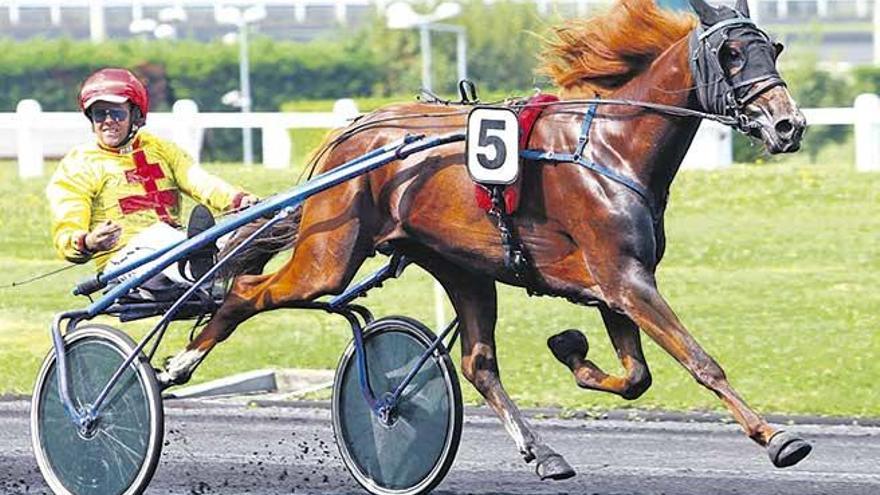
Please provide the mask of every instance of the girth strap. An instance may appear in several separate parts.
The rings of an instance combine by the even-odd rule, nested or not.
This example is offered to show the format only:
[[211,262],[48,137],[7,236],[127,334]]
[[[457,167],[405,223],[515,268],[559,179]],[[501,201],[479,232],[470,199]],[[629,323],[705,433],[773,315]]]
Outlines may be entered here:
[[504,266],[513,272],[515,279],[523,284],[530,295],[536,293],[532,287],[532,273],[529,269],[529,259],[512,223],[510,216],[506,211],[502,185],[488,185],[492,203],[488,213],[493,218],[500,233],[504,252]]

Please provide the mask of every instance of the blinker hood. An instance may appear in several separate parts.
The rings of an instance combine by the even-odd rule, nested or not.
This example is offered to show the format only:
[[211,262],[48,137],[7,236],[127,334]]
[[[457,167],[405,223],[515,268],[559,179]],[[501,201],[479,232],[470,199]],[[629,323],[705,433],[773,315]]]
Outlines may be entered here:
[[[696,87],[697,98],[704,111],[720,115],[738,117],[743,107],[760,94],[773,86],[785,84],[776,69],[774,49],[767,35],[756,26],[752,20],[737,14],[738,16],[719,21],[708,27],[701,23],[691,34],[689,40],[690,66]],[[736,38],[744,42],[746,62],[741,71],[728,77],[720,61],[720,51],[725,42],[730,38],[730,32],[737,27],[746,27]]]

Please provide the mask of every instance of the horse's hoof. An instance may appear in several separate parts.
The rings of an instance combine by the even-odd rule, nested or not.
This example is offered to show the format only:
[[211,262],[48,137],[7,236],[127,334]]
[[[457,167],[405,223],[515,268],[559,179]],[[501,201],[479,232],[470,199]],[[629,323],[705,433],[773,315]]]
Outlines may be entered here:
[[793,434],[783,431],[779,431],[771,437],[767,447],[769,457],[773,464],[778,468],[785,468],[796,464],[806,457],[812,449],[811,445]]
[[160,391],[164,391],[169,388],[187,383],[190,379],[190,375],[173,376],[166,370],[163,371],[157,370],[156,378]]
[[587,338],[578,330],[574,329],[570,329],[562,332],[549,338],[547,344],[556,359],[570,368],[573,368],[577,361],[585,359],[589,349]]
[[572,477],[576,474],[573,469],[562,456],[556,453],[551,453],[539,461],[536,467],[536,471],[541,480],[564,480]]

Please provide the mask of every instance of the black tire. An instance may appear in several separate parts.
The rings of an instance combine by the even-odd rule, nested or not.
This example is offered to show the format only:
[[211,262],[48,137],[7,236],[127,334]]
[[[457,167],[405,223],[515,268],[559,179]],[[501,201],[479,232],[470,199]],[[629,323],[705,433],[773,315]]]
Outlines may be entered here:
[[[361,392],[356,355],[353,341],[341,357],[335,376],[332,400],[332,414],[335,439],[344,463],[357,482],[374,495],[413,495],[426,493],[442,481],[452,464],[458,449],[462,426],[462,403],[459,381],[450,357],[442,345],[427,360],[403,394],[398,405],[396,421],[389,426],[382,424],[370,409]],[[376,397],[392,392],[405,377],[436,336],[418,321],[403,317],[388,317],[374,321],[364,329],[364,344],[370,383]]]
[[[85,495],[140,494],[149,483],[159,461],[164,434],[164,418],[160,392],[154,372],[142,352],[128,368],[106,398],[93,433],[83,436],[65,411],[58,392],[56,357],[53,349],[44,360],[36,382],[31,409],[31,430],[33,450],[43,477],[55,494]],[[109,326],[91,324],[82,326],[64,337],[71,397],[77,407],[93,402],[121,363],[129,356],[136,346],[129,336]]]

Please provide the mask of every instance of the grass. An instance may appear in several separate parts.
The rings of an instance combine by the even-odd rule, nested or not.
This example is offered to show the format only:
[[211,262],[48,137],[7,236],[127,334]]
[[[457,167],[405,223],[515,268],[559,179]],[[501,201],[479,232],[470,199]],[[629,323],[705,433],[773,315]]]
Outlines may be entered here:
[[[717,172],[684,171],[675,181],[667,216],[668,250],[658,276],[661,289],[688,328],[725,369],[734,386],[758,410],[768,413],[880,416],[880,235],[880,175],[855,173],[840,149],[820,155],[820,166],[792,160],[761,166],[736,166]],[[655,385],[640,399],[629,403],[612,396],[578,389],[566,369],[554,360],[544,344],[548,336],[567,328],[581,328],[590,338],[592,359],[612,373],[621,370],[595,311],[550,298],[529,298],[522,290],[501,287],[497,337],[501,370],[507,390],[522,405],[559,406],[572,409],[602,409],[625,407],[720,411],[721,403],[649,339],[643,340]],[[258,316],[245,324],[207,359],[194,380],[203,381],[239,371],[268,367],[333,368],[350,335],[342,318],[306,311],[279,311]],[[92,272],[87,265],[21,287],[0,289],[0,393],[29,393],[40,361],[50,347],[47,329],[53,313],[85,305],[68,293],[74,283]],[[46,179],[18,180],[14,163],[0,162],[0,286],[62,266],[50,250],[46,205],[41,193]],[[404,277],[370,293],[365,302],[377,315],[406,314],[427,322],[433,322],[433,292],[431,278],[413,266]],[[210,170],[263,195],[293,183],[299,171],[217,164]],[[188,327],[173,325],[159,355],[171,355],[186,343]],[[124,329],[140,335],[148,326],[142,322],[125,324]],[[474,403],[480,399],[464,381],[465,400]],[[368,269],[382,260],[371,260]]]

